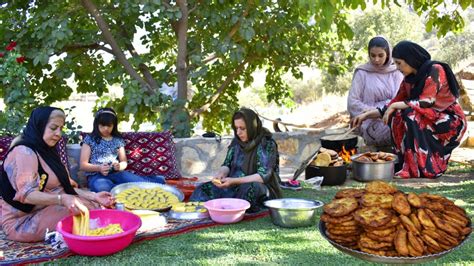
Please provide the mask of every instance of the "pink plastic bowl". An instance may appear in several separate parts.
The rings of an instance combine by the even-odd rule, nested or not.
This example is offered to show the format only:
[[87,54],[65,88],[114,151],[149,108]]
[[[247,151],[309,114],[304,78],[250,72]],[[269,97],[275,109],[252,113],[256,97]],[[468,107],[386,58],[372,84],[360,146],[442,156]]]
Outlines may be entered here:
[[57,223],[57,231],[61,233],[70,250],[80,255],[91,256],[104,256],[116,253],[126,248],[132,241],[137,231],[141,225],[141,219],[135,214],[125,211],[110,209],[101,209],[99,210],[90,210],[90,218],[92,219],[99,218],[99,226],[102,227],[112,223],[119,223],[124,231],[123,233],[106,236],[81,236],[72,234],[73,217],[72,215],[64,218]]
[[208,209],[211,219],[216,222],[225,224],[238,222],[242,220],[244,216],[246,210],[250,207],[250,203],[246,200],[231,198],[219,198],[221,199],[216,199],[208,201],[204,203],[204,207]]

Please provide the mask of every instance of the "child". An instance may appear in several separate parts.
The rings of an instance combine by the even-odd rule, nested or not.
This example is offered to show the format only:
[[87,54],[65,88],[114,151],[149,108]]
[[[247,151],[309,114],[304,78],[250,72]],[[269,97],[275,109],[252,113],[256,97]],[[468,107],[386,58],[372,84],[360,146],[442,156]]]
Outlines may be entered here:
[[109,191],[116,185],[129,182],[146,182],[165,183],[164,178],[160,176],[148,177],[139,176],[125,170],[127,166],[127,160],[124,147],[125,143],[117,128],[117,119],[116,112],[111,108],[103,108],[98,110],[95,117],[92,133],[86,136],[81,148],[80,163],[80,169],[84,171],[88,179],[88,185],[91,191],[97,192],[102,191]]

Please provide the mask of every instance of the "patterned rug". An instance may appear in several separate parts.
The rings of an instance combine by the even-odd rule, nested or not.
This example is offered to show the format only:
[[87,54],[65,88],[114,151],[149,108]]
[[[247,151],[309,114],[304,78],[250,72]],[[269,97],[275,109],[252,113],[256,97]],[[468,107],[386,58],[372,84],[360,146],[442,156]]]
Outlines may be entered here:
[[[52,248],[49,244],[43,243],[22,243],[6,240],[5,235],[1,229],[0,232],[0,265],[7,264],[20,264],[35,263],[53,260],[74,255],[76,255],[66,248],[57,250]],[[136,242],[158,238],[172,236],[210,227],[222,225],[214,222],[208,218],[209,219],[197,220],[176,220],[168,219],[168,223],[165,227],[158,228],[144,232],[138,232],[134,240]],[[268,210],[253,214],[245,214],[244,221],[252,220],[265,217],[269,215]]]

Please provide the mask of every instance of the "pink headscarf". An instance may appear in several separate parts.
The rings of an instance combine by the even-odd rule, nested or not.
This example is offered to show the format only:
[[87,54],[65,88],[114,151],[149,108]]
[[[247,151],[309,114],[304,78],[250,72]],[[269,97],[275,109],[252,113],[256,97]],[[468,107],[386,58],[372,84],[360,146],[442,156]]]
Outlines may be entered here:
[[[377,67],[371,63],[370,59],[370,57],[368,62],[362,65],[359,65],[355,70],[355,72],[359,70],[363,70],[363,71],[380,73],[384,74],[385,73],[390,73],[398,70],[393,62],[392,55],[392,50],[390,44],[385,37],[379,35],[379,36],[374,37],[372,40],[376,38],[381,38],[386,41],[386,42],[388,46],[388,51],[387,55],[388,59],[386,63],[380,67]],[[376,45],[375,47],[380,47]],[[383,47],[381,48],[385,48],[387,47]]]

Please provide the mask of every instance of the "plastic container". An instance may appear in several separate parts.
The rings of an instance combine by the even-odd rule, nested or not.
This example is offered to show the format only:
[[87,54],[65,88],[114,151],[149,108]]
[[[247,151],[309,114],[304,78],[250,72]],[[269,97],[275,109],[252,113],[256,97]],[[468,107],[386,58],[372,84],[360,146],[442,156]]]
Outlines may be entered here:
[[223,198],[219,199],[216,199],[208,201],[204,203],[204,207],[209,210],[209,214],[212,220],[218,223],[227,224],[232,223],[236,223],[242,220],[247,209],[250,208],[250,203],[246,200],[231,198]]
[[98,223],[101,228],[112,223],[119,223],[124,231],[124,232],[117,234],[105,236],[82,236],[72,234],[73,220],[73,215],[64,218],[58,222],[56,229],[63,237],[70,250],[80,255],[89,256],[104,256],[113,254],[122,250],[129,246],[142,223],[140,217],[130,212],[110,209],[99,210],[90,210],[90,219],[94,219],[98,218]]

